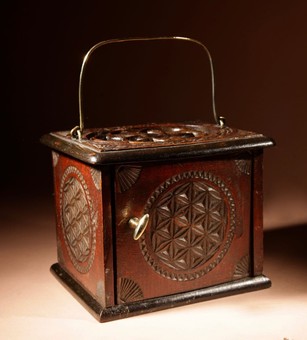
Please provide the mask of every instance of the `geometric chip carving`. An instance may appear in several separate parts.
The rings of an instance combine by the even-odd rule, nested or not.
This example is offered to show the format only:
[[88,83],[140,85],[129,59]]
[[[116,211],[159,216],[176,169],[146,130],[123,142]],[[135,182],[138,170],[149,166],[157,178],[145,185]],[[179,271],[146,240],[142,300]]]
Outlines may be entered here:
[[198,278],[215,268],[225,255],[232,241],[235,227],[235,207],[233,198],[228,188],[218,177],[210,173],[202,171],[192,171],[179,174],[170,178],[157,188],[147,203],[145,211],[150,217],[150,232],[146,232],[140,239],[140,245],[144,258],[155,271],[166,278],[180,281],[193,280]]
[[101,179],[101,171],[97,170],[99,169],[91,168],[90,171],[93,181],[97,190],[101,190],[101,184],[102,186]]
[[116,177],[118,185],[119,192],[122,193],[126,191],[132,187],[135,184],[139,177],[142,169],[142,167],[137,165],[130,165],[128,166],[122,166],[118,167],[116,173]]
[[236,161],[235,159],[235,163],[240,172],[245,173],[243,174],[250,175],[251,173],[251,161],[249,160],[241,159],[237,159]]
[[119,290],[119,301],[120,303],[124,303],[136,301],[143,299],[143,293],[141,289],[137,283],[130,279],[126,278],[122,278],[120,279]]
[[250,270],[250,260],[248,255],[245,255],[240,259],[235,268],[233,276],[234,279],[240,279],[249,276]]
[[58,153],[54,151],[52,151],[52,159],[53,167],[55,168],[57,166],[59,158],[60,157]]
[[221,129],[218,125],[204,124],[179,124],[169,123],[167,124],[146,124],[127,126],[105,128],[85,131],[83,137],[83,144],[89,146],[93,147],[101,151],[107,151],[126,150],[138,148],[151,148],[187,144],[205,143],[222,140],[228,137],[237,137],[250,135],[253,133],[238,130],[227,127]]
[[70,258],[74,266],[80,273],[84,273],[88,272],[94,260],[96,243],[97,213],[94,212],[91,198],[83,176],[79,170],[73,166],[66,167],[66,169],[62,177],[60,188],[60,202],[61,224],[67,250]]

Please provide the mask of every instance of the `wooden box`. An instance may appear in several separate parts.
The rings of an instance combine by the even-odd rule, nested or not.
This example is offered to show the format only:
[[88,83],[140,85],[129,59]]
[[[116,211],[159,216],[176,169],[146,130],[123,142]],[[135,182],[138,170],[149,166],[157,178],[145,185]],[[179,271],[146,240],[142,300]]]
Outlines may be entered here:
[[77,137],[68,131],[51,133],[42,137],[42,142],[52,148],[55,191],[57,249],[59,261],[51,267],[52,272],[88,309],[99,321],[103,322],[223,296],[270,287],[270,280],[263,275],[262,175],[263,167],[263,148],[274,145],[272,140],[260,134],[236,129],[220,124],[169,124],[165,123],[83,130]]

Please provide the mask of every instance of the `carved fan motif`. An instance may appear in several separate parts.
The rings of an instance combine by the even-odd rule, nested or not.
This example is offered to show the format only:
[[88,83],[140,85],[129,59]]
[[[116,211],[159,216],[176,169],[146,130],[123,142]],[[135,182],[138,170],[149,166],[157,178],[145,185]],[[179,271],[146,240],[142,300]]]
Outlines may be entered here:
[[97,190],[101,190],[101,172],[98,170],[94,168],[91,168],[90,171],[93,181]]
[[52,155],[53,167],[56,167],[59,159],[59,154],[57,152],[53,151],[52,150]]
[[130,279],[126,278],[122,278],[120,279],[119,292],[119,301],[120,303],[124,303],[136,301],[143,299],[143,293],[140,287],[137,283]]
[[134,165],[132,166],[120,166],[117,170],[116,174],[118,186],[119,190],[121,193],[126,191],[132,187],[136,182],[138,179],[141,172],[141,166]]
[[234,279],[238,279],[246,277],[249,275],[250,264],[249,257],[247,254],[246,256],[242,257],[235,267],[235,269],[233,277]]
[[235,160],[236,165],[241,172],[247,175],[250,175],[251,171],[251,161],[249,160],[241,159],[237,159],[239,160]]

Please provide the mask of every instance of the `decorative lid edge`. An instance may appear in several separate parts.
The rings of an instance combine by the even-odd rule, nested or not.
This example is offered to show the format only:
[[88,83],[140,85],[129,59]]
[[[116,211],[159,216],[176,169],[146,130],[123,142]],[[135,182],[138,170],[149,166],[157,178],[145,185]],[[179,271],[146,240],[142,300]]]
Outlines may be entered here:
[[138,161],[138,162],[157,161],[175,160],[200,157],[207,157],[253,150],[274,146],[275,142],[273,139],[260,134],[238,139],[227,141],[221,141],[209,143],[203,143],[188,145],[169,146],[152,148],[109,151],[98,151],[77,141],[68,141],[53,133],[49,133],[42,136],[40,140],[42,144],[46,145],[52,149],[73,157],[85,162],[93,165],[126,163]]

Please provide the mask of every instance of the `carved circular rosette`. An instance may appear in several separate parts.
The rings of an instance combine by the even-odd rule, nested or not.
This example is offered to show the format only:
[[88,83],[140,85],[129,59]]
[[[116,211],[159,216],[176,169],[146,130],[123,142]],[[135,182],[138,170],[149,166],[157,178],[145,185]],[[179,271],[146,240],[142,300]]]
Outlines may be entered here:
[[97,212],[94,211],[92,201],[84,178],[80,171],[75,166],[68,166],[65,171],[62,178],[60,188],[60,202],[61,224],[65,242],[69,256],[75,268],[81,273],[87,273],[91,267],[95,256],[97,219]]
[[221,261],[227,252],[233,239],[235,228],[235,204],[231,193],[222,180],[211,173],[203,171],[189,171],[174,176],[168,179],[156,189],[149,199],[145,208],[145,212],[150,214],[150,226],[140,240],[140,248],[145,259],[154,270],[165,278],[180,281],[194,280],[204,275],[216,267]]

